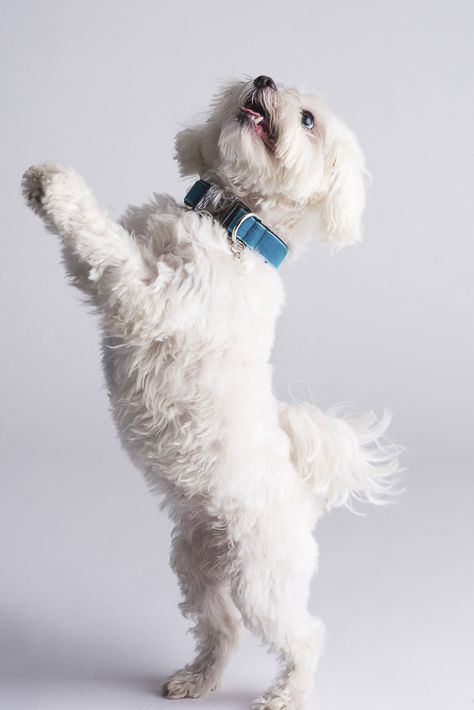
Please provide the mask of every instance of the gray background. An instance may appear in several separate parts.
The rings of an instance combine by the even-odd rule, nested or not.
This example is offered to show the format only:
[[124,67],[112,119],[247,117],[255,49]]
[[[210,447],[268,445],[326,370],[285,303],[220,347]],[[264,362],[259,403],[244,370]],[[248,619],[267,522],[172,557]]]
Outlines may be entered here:
[[[31,162],[54,160],[83,172],[102,203],[118,215],[128,203],[144,201],[153,190],[184,195],[172,156],[173,134],[206,107],[219,78],[267,73],[281,81],[322,91],[360,137],[374,181],[369,193],[364,244],[331,257],[325,246],[314,244],[296,264],[283,267],[289,302],[280,322],[274,356],[276,389],[280,397],[311,397],[323,407],[344,399],[380,410],[387,405],[396,412],[391,435],[406,446],[406,493],[395,506],[367,510],[365,518],[338,510],[320,524],[321,562],[311,607],[326,620],[330,636],[318,677],[314,706],[324,710],[466,710],[473,707],[472,409],[472,61],[473,7],[471,2],[303,2],[175,3],[171,8],[147,0],[90,2],[3,0],[1,36],[1,330],[0,671],[0,707],[10,710],[164,708],[157,692],[163,676],[190,659],[192,643],[176,607],[179,592],[167,564],[169,523],[118,446],[109,415],[99,366],[98,327],[65,281],[56,241],[23,205],[19,193],[20,174]],[[186,707],[241,709],[270,681],[275,663],[248,634],[227,675],[223,690],[204,701],[183,701]]]

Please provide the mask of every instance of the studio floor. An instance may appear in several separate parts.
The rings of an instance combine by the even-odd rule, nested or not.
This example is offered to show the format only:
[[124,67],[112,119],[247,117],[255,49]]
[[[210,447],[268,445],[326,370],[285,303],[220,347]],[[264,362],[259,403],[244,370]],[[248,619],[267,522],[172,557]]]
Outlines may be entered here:
[[[169,525],[138,476],[117,448],[109,466],[96,469],[69,465],[53,470],[35,469],[33,465],[9,473],[1,500],[2,586],[0,608],[0,707],[10,710],[141,710],[171,706],[158,692],[165,676],[192,658],[192,639],[177,609],[180,594],[167,562]],[[396,505],[383,508],[367,508],[365,517],[338,510],[321,523],[316,535],[320,543],[320,571],[314,582],[311,608],[327,622],[328,641],[317,679],[313,706],[321,710],[472,710],[474,699],[472,668],[472,559],[468,558],[468,532],[471,498],[456,499],[456,472],[451,471],[449,489],[442,469],[414,476]],[[242,710],[270,683],[276,663],[247,632],[226,674],[222,688],[203,700],[174,701],[176,707]],[[430,493],[422,490],[429,476]]]

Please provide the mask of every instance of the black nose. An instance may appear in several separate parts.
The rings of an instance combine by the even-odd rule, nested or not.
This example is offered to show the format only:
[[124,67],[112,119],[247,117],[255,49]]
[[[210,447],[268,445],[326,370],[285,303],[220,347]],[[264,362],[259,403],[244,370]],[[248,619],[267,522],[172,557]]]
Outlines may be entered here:
[[259,89],[264,88],[269,88],[275,91],[277,88],[275,83],[271,77],[263,75],[260,75],[254,79],[254,84],[255,88]]

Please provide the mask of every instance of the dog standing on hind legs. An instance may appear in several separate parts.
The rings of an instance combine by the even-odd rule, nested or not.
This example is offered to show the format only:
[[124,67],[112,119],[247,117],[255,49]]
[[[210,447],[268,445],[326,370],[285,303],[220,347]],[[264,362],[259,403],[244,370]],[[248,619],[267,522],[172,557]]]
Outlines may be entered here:
[[310,582],[316,568],[317,548],[312,532],[318,518],[330,508],[349,503],[354,496],[380,503],[391,489],[399,451],[384,439],[389,417],[353,416],[336,411],[325,413],[308,404],[289,405],[278,402],[273,394],[270,358],[276,320],[284,298],[278,267],[288,251],[295,256],[313,234],[337,248],[359,240],[364,202],[364,159],[354,135],[322,100],[275,84],[271,78],[263,75],[251,81],[229,83],[218,93],[206,122],[178,133],[175,148],[182,176],[200,176],[181,204],[168,196],[155,195],[150,204],[129,208],[118,224],[101,209],[80,176],[50,163],[31,167],[22,178],[27,203],[61,239],[65,266],[73,284],[83,291],[99,313],[103,339],[103,364],[114,419],[124,448],[167,507],[174,522],[171,563],[178,576],[183,596],[182,611],[195,621],[196,659],[164,683],[163,694],[169,698],[199,697],[217,687],[229,657],[237,643],[242,621],[279,655],[281,669],[275,683],[254,705],[262,710],[302,710],[306,707],[324,636],[322,624],[307,610]]

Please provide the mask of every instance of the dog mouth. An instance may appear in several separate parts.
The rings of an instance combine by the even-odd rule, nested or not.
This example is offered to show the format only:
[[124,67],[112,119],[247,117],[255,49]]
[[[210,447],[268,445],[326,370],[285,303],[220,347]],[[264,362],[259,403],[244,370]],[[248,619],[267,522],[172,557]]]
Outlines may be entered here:
[[239,109],[239,118],[240,122],[253,128],[256,134],[263,142],[270,152],[273,152],[276,140],[276,134],[269,113],[261,99],[254,91]]

